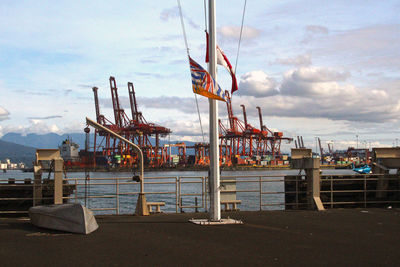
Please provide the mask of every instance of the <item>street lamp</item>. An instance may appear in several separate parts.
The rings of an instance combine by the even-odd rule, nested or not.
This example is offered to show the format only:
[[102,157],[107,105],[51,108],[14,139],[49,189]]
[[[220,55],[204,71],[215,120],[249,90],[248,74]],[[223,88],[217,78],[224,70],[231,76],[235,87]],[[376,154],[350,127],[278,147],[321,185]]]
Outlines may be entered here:
[[318,137],[315,137],[315,157],[318,153],[317,140]]
[[358,135],[356,135],[356,141],[357,139],[356,147],[358,150]]

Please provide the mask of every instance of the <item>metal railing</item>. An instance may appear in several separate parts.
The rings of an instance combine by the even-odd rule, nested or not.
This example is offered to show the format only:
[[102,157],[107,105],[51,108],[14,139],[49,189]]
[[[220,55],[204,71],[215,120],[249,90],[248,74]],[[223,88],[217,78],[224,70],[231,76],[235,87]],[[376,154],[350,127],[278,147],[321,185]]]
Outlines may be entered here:
[[[378,174],[357,174],[355,175],[321,175],[320,180],[320,198],[325,208],[350,207],[378,207],[383,205],[400,204],[400,178],[398,175]],[[287,176],[285,184],[285,194],[286,208],[293,209],[306,209],[311,207],[307,194],[307,179],[303,176]]]
[[[132,213],[136,204],[137,196],[139,192],[138,182],[132,181],[130,177],[96,178],[94,177],[89,179],[81,178],[69,178],[64,180],[76,187],[75,191],[73,195],[63,198],[73,202],[85,204],[92,210],[104,213],[108,211],[112,211],[117,214]],[[145,177],[144,186],[148,202],[157,201],[166,201],[166,211],[179,213],[186,210],[195,211],[207,211],[209,202],[208,190],[208,177],[202,176],[170,176],[168,177]],[[245,176],[221,176],[221,184],[234,181],[236,184],[236,190],[224,190],[223,187],[221,193],[235,193],[237,199],[242,201],[240,208],[243,210],[263,210],[265,207],[280,206],[282,210],[284,206],[284,194],[283,187],[284,177],[281,175],[249,175]],[[267,190],[266,184],[279,183],[282,190],[276,191]],[[278,195],[279,201],[270,201],[267,196]],[[121,202],[122,198],[125,198],[124,203],[128,207],[122,207]],[[104,199],[107,201],[99,201],[99,199]],[[106,200],[113,199],[113,202]]]
[[[385,204],[396,204],[400,203],[400,177],[396,175],[380,174],[364,174],[351,176],[345,175],[325,175],[321,176],[321,199],[326,207],[334,208],[340,206],[353,206],[364,207],[375,206]],[[384,184],[381,186],[378,184],[380,183]]]
[[[0,179],[0,214],[22,214],[27,213],[28,208],[33,205],[33,190],[34,185],[32,180],[25,178],[18,179],[13,178],[9,179]],[[53,197],[45,197],[39,198],[44,201],[52,202]],[[16,195],[15,192],[20,192]]]
[[[241,201],[239,205],[240,210],[258,210],[296,208],[307,208],[307,181],[303,175],[289,176],[270,174],[260,175],[221,176],[221,194],[234,194],[236,199]],[[358,206],[363,207],[386,204],[400,204],[400,180],[398,176],[394,175],[321,175],[321,200],[326,208]],[[139,184],[130,177],[105,177],[99,178],[93,177],[87,178],[65,178],[63,186],[69,188],[70,194],[66,195],[64,190],[64,202],[83,204],[99,214],[133,214],[140,189]],[[168,176],[166,177],[145,177],[144,187],[148,202],[165,202],[164,212],[208,211],[209,199],[208,176]],[[29,184],[24,178],[11,180],[0,180],[0,213],[26,213],[33,200],[32,193],[24,193],[17,196],[4,194],[5,190],[18,190],[22,191],[26,188],[33,192],[33,181]],[[40,198],[49,204],[54,199],[48,195]],[[225,189],[224,184],[235,183],[234,189]],[[386,194],[386,198],[377,198],[377,192]],[[9,209],[8,205],[16,204],[17,208]],[[383,183],[383,187],[378,187],[378,183]]]

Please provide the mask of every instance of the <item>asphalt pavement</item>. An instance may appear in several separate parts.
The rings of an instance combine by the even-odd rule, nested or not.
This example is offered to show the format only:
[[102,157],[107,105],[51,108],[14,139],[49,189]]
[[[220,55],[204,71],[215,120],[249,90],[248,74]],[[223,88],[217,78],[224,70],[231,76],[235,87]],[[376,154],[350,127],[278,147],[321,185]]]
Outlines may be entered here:
[[243,220],[243,225],[200,226],[187,222],[192,218],[207,218],[207,214],[201,213],[167,214],[158,214],[145,217],[131,216],[97,216],[98,230],[88,235],[73,234],[39,228],[31,225],[28,218],[0,218],[0,266],[187,266],[400,266],[400,209],[333,209],[322,212],[312,211],[276,211],[223,213],[224,218],[228,217]]

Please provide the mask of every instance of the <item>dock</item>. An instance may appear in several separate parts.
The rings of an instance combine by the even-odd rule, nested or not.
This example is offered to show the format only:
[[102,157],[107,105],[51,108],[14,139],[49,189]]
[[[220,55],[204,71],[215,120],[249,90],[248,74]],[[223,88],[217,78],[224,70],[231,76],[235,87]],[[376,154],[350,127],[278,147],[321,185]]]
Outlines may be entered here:
[[223,219],[228,217],[243,220],[244,225],[197,226],[187,221],[192,218],[206,218],[206,213],[164,214],[156,214],[148,217],[130,216],[96,216],[99,226],[98,230],[89,235],[79,235],[37,228],[29,223],[29,218],[0,218],[0,254],[2,266],[43,266],[201,266],[400,266],[400,258],[398,254],[400,230],[400,209],[333,209],[322,212],[301,210],[297,211],[232,212],[223,214]]

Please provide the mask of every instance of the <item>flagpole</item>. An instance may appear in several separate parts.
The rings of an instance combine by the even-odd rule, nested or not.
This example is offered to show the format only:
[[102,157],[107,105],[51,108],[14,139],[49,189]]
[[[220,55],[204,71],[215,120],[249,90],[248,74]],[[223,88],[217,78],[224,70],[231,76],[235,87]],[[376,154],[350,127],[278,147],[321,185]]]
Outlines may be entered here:
[[[221,221],[220,196],[220,178],[219,155],[218,118],[218,109],[217,100],[213,99],[209,99],[209,104],[210,150],[210,168],[209,172],[210,194],[210,221]],[[209,0],[209,58],[208,71],[217,84],[216,43],[216,11],[215,4],[216,0]]]

